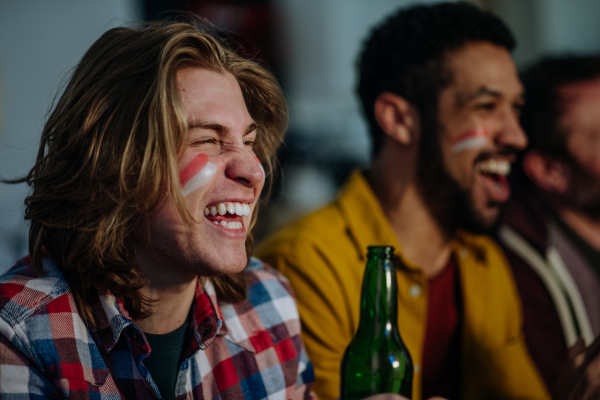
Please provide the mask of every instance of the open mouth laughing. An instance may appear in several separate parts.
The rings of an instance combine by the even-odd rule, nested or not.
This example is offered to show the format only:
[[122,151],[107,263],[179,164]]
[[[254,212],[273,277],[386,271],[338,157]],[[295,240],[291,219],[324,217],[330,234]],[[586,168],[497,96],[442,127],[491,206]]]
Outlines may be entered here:
[[500,156],[486,156],[479,160],[475,164],[475,170],[477,174],[477,178],[483,183],[485,190],[490,198],[493,202],[502,203],[507,201],[510,196],[510,189],[506,177],[510,173],[511,167],[511,163],[514,157]]
[[205,217],[214,224],[232,230],[239,230],[244,228],[243,217],[251,215],[251,210],[249,204],[237,202],[221,202],[221,203],[210,205],[205,207],[204,212]]

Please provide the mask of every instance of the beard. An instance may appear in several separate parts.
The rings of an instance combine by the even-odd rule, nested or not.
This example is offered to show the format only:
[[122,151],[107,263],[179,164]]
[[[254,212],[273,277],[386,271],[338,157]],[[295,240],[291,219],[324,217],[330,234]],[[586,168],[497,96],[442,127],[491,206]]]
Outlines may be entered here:
[[[499,225],[500,217],[496,218],[492,221],[486,220],[477,210],[474,204],[470,190],[462,189],[457,181],[449,175],[444,165],[436,127],[435,124],[423,124],[417,164],[418,189],[426,205],[448,237],[452,237],[459,228],[473,233],[484,234],[490,233]],[[488,206],[499,206],[499,204],[488,204]]]

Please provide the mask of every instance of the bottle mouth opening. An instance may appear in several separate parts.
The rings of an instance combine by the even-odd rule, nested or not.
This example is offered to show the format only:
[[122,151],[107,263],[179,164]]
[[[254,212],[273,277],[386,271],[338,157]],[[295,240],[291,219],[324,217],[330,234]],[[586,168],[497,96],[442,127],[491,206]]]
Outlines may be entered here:
[[368,253],[368,255],[372,255],[388,257],[392,257],[395,250],[394,247],[390,246],[369,246],[367,247]]

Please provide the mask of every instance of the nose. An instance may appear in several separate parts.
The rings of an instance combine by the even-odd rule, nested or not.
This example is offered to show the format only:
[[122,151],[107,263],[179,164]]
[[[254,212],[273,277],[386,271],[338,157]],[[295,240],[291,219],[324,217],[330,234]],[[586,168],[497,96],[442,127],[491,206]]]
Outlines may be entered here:
[[246,149],[241,149],[232,152],[227,164],[226,173],[229,178],[249,188],[254,188],[264,183],[265,176],[263,167],[254,153]]
[[520,124],[518,116],[513,112],[507,112],[502,121],[502,126],[494,140],[499,147],[511,147],[517,150],[521,150],[525,149],[528,143],[528,140],[526,135]]

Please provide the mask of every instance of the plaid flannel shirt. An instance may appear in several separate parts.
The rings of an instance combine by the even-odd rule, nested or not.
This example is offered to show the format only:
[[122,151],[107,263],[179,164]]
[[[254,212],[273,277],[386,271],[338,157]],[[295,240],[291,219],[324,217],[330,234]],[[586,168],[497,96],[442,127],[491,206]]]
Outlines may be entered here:
[[[53,398],[102,399],[160,399],[159,391],[143,362],[151,350],[144,335],[129,317],[121,302],[109,293],[99,294],[93,309],[100,322],[98,329],[88,330],[79,315],[68,285],[59,269],[48,258],[43,261],[43,274],[38,275],[27,256],[0,278],[0,398],[10,400]],[[300,336],[300,326],[295,301],[287,281],[267,265],[253,258],[246,268],[248,287],[248,299],[236,304],[219,303],[210,284],[198,285],[193,315],[187,335],[189,339],[180,362],[175,394],[177,399],[298,399],[311,397],[310,385],[314,379],[312,367],[306,356]]]

